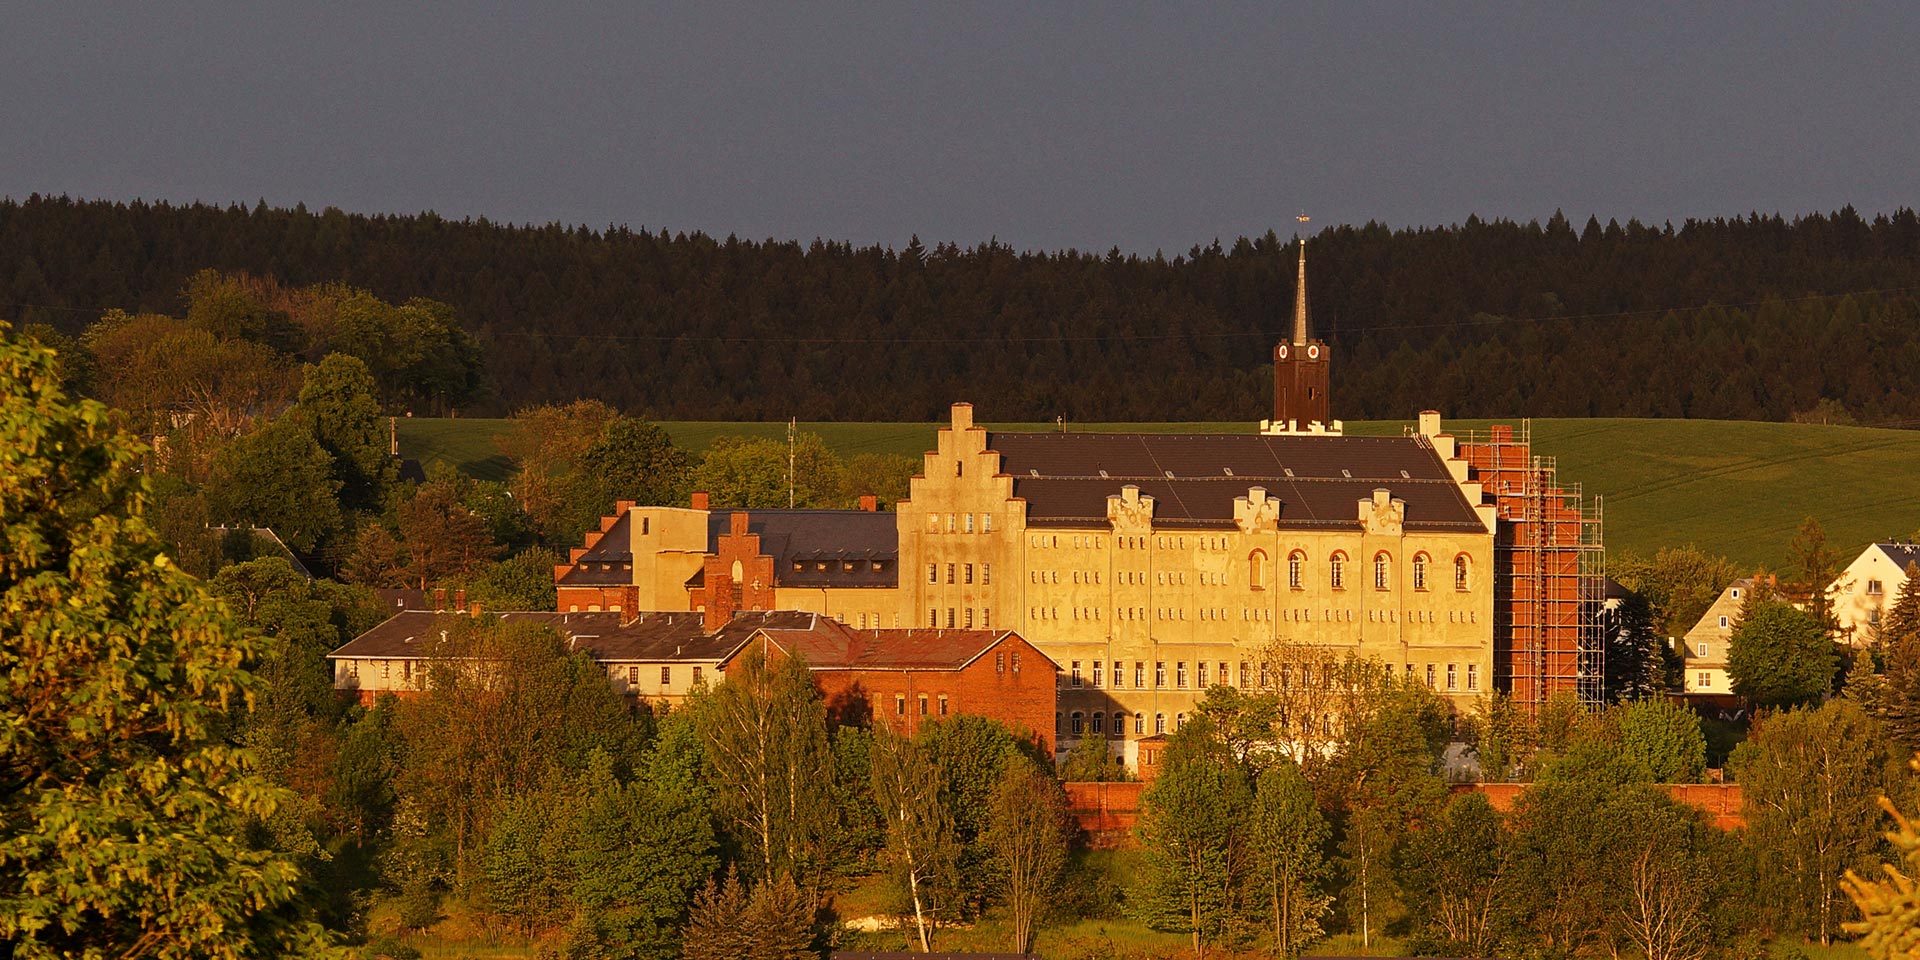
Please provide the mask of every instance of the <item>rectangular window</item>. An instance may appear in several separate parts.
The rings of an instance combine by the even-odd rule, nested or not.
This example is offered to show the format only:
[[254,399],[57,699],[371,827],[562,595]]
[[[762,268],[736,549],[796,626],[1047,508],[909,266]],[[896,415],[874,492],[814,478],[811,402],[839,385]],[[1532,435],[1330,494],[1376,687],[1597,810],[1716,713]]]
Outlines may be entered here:
[[929,628],[938,628],[938,613],[937,608],[930,608],[927,624]]
[[1467,667],[1467,690],[1476,692],[1479,688],[1478,664],[1469,664]]
[[954,512],[947,515],[947,532],[951,534],[956,531],[957,521],[957,516]]
[[991,518],[992,514],[981,514],[981,531],[984,533],[991,533],[992,529]]
[[938,581],[938,567],[936,563],[929,563],[928,568],[927,583],[935,585]]
[[1243,661],[1239,663],[1239,685],[1241,689],[1248,689],[1250,678],[1249,662]]
[[955,628],[956,622],[956,608],[946,608],[946,626],[949,630]]
[[1711,675],[1706,672],[1700,672],[1697,676],[1697,686],[1704,688],[1711,686]]
[[949,712],[948,696],[942,695],[938,698],[939,715],[943,717],[947,716]]
[[1125,688],[1124,671],[1124,662],[1116,661],[1112,663],[1112,683],[1115,688]]
[[919,716],[925,717],[929,715],[929,698],[925,695],[920,695],[918,698]]
[[1021,655],[1019,651],[1015,651],[1012,655],[1012,672],[1016,674],[1020,673],[1021,661]]
[[1092,716],[1091,721],[1091,730],[1093,734],[1099,735],[1103,735],[1105,731],[1105,719],[1103,714],[1099,712],[1095,712]]
[[974,516],[971,512],[964,515],[964,532],[970,534],[974,532]]
[[1075,688],[1082,687],[1081,661],[1075,660],[1071,661],[1070,672],[1070,685]]
[[990,608],[981,608],[981,627],[984,629],[990,629]]
[[906,716],[906,699],[904,695],[896,695],[895,699],[896,703],[896,716]]
[[956,564],[950,562],[946,564],[946,583],[950,585],[955,584],[956,570]]
[[1167,681],[1167,674],[1165,661],[1155,662],[1155,667],[1154,684],[1156,689],[1165,689]]
[[963,583],[971,585],[974,581],[974,565],[970,563],[964,564],[963,579]]
[[1435,664],[1429,663],[1425,665],[1425,683],[1431,689],[1437,688],[1436,681],[1436,669]]
[[1176,686],[1180,689],[1186,689],[1188,677],[1186,662],[1182,661],[1176,663]]
[[974,608],[969,607],[964,609],[964,627],[967,629],[973,629],[974,625]]
[[1457,689],[1457,669],[1455,664],[1450,663],[1446,665],[1446,687],[1448,691],[1453,691]]
[[1723,615],[1718,617],[1718,626],[1721,628],[1727,628],[1729,625],[1729,618]]
[[1100,689],[1103,685],[1103,662],[1097,660],[1092,663],[1092,686]]
[[628,671],[628,683],[637,687],[638,679],[638,667],[637,666],[629,666]]
[[1196,666],[1196,684],[1199,689],[1206,689],[1208,686],[1208,664],[1205,662],[1199,662]]
[[991,564],[983,563],[980,567],[980,581],[981,585],[991,585]]
[[692,683],[697,686],[702,683],[703,678],[702,673],[702,667],[695,665],[692,669]]
[[660,670],[660,682],[663,687],[670,685],[671,681],[671,670],[670,666],[662,666]]
[[1883,586],[1882,581],[1875,579],[1870,579],[1867,583],[1867,594],[1872,595],[1881,595],[1883,592]]
[[1073,736],[1078,736],[1083,733],[1084,723],[1083,716],[1078,712],[1074,712],[1070,718],[1070,730]]
[[939,515],[936,513],[928,513],[928,533],[937,533],[939,530]]
[[1005,652],[996,652],[995,657],[995,665],[996,673],[1005,673]]
[[1697,656],[1701,658],[1706,658],[1710,656],[1710,644],[1698,644],[1697,651]]
[[1145,714],[1136,714],[1134,721],[1134,732],[1137,734],[1144,734],[1145,730]]
[[1133,684],[1136,689],[1141,689],[1145,688],[1145,663],[1140,661],[1135,661],[1134,668],[1134,679]]

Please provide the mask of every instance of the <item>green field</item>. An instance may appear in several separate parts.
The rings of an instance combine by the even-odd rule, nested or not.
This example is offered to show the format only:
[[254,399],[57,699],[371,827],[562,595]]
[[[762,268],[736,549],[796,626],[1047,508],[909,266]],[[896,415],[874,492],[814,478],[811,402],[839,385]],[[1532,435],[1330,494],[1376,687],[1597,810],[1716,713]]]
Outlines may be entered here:
[[[1738,421],[1600,419],[1532,420],[1535,453],[1557,458],[1562,482],[1580,482],[1587,493],[1604,497],[1606,541],[1611,549],[1648,553],[1661,546],[1693,543],[1747,565],[1785,566],[1788,542],[1804,517],[1817,516],[1838,551],[1849,558],[1870,540],[1911,536],[1920,530],[1920,431]],[[442,461],[484,479],[505,479],[512,467],[492,443],[506,421],[481,419],[413,419],[400,421],[402,454],[427,462]],[[801,423],[799,429],[817,434],[842,455],[870,452],[915,455],[932,447],[937,425],[910,423]],[[722,434],[785,437],[785,423],[664,422],[676,445],[698,452]],[[1252,423],[1069,424],[1074,431],[1237,432],[1253,430]],[[1407,425],[1393,420],[1347,424],[1354,434],[1396,435]],[[1490,421],[1456,421],[1447,425],[1453,433],[1486,426]],[[1055,429],[1052,424],[992,424],[997,429]]]

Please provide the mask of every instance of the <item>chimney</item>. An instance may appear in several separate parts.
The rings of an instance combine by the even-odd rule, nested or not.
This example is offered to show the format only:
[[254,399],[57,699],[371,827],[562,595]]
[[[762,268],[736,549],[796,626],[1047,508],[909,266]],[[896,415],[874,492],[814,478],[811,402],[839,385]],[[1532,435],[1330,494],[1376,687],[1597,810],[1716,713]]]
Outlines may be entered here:
[[730,535],[736,537],[745,536],[749,531],[750,518],[747,511],[740,510],[730,513]]
[[470,614],[477,618],[482,614],[482,604],[476,600],[468,609]]
[[467,607],[466,596],[466,592],[464,588],[457,588],[454,594],[454,612],[465,612]]
[[717,597],[711,597],[709,603],[702,609],[703,627],[709,634],[717,633],[731,618],[731,612],[724,609],[723,604],[727,602]]
[[622,614],[621,621],[623,626],[631,623],[638,618],[638,587],[634,585],[627,585],[622,587],[621,600],[621,608]]
[[866,512],[878,512],[877,496],[873,494],[864,494],[859,497],[859,509]]
[[691,493],[691,508],[695,510],[705,511],[710,509],[710,498],[708,493],[703,491]]
[[1431,438],[1439,435],[1441,430],[1441,416],[1439,412],[1434,410],[1424,410],[1419,413],[1418,430],[1420,435]]
[[447,592],[445,588],[435,588],[433,596],[434,612],[445,612],[447,608]]

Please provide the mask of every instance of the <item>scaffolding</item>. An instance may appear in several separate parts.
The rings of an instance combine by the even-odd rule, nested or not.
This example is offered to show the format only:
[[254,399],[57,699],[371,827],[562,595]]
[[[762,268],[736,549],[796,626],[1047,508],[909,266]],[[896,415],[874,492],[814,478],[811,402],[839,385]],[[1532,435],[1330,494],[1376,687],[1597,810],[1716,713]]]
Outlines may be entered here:
[[1588,502],[1580,485],[1559,482],[1556,458],[1532,454],[1530,420],[1517,427],[1500,425],[1483,432],[1470,430],[1460,443],[1460,454],[1496,508],[1494,603],[1495,684],[1521,706],[1535,712],[1552,696],[1571,693],[1584,703],[1599,704],[1605,697],[1605,633],[1603,623],[1605,556],[1602,537],[1603,504],[1598,497]]

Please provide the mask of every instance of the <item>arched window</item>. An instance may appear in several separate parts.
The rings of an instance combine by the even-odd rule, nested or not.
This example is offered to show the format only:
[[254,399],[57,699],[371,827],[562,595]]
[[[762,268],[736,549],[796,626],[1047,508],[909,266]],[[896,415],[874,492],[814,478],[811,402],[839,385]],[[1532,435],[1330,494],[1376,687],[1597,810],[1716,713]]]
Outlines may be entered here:
[[1388,590],[1391,586],[1390,556],[1384,551],[1376,554],[1373,560],[1374,586],[1376,590]]
[[1304,567],[1306,558],[1304,553],[1296,550],[1289,555],[1288,564],[1289,587],[1294,590],[1303,590],[1303,583]]
[[1413,562],[1413,588],[1417,591],[1424,591],[1428,589],[1427,575],[1428,555],[1423,552],[1415,555]]
[[1084,723],[1083,714],[1079,711],[1073,711],[1070,716],[1070,731],[1072,735],[1079,736],[1083,731]]
[[1154,731],[1156,735],[1166,733],[1166,719],[1164,714],[1156,714],[1154,720]]
[[1249,556],[1249,585],[1252,590],[1262,590],[1266,589],[1267,573],[1267,556],[1263,550],[1255,550]]
[[1346,557],[1343,552],[1336,552],[1330,557],[1329,568],[1329,584],[1331,588],[1337,590],[1344,589],[1344,568]]
[[1466,554],[1457,555],[1454,561],[1454,588],[1458,591],[1465,591],[1470,588],[1469,573],[1470,563]]
[[1091,716],[1091,732],[1096,735],[1104,735],[1105,729],[1105,718],[1103,712],[1095,711]]

